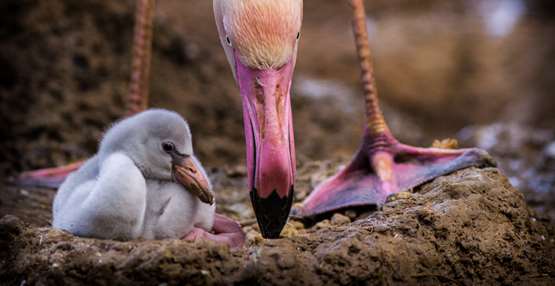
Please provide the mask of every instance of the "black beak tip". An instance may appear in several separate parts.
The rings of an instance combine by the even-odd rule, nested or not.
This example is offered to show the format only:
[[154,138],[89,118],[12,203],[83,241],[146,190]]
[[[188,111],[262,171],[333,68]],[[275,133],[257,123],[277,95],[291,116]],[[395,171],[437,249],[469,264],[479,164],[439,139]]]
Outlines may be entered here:
[[266,198],[260,198],[255,188],[250,193],[251,200],[260,230],[263,237],[267,239],[275,239],[279,238],[282,230],[287,222],[292,204],[294,186],[291,186],[288,195],[282,199],[275,190]]

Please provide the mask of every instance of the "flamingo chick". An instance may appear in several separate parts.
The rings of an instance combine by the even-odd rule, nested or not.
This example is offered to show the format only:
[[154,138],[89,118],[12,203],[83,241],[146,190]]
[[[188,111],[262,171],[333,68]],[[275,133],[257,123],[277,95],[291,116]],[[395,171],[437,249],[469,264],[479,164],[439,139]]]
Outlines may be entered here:
[[246,143],[248,182],[251,200],[263,238],[278,238],[289,216],[293,196],[296,167],[292,117],[290,102],[290,89],[295,64],[302,19],[303,0],[213,0],[214,13],[220,39],[242,97],[244,128]]
[[[138,114],[121,121],[108,130],[101,143],[98,153],[86,162],[75,172],[69,175],[56,194],[53,209],[53,226],[80,236],[108,239],[128,240],[140,238],[149,239],[182,238],[187,236],[192,239],[205,238],[229,244],[233,247],[242,245],[244,238],[240,227],[234,222],[221,216],[215,215],[215,205],[211,185],[202,166],[193,153],[191,133],[185,120],[178,113],[157,109],[153,109]],[[214,234],[208,232],[212,230],[232,233]]]

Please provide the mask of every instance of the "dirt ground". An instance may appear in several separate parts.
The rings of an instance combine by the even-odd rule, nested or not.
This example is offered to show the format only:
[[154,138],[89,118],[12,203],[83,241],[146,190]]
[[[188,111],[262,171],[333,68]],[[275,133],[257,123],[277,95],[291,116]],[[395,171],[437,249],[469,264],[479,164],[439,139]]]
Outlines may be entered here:
[[[434,285],[438,284],[473,285],[552,285],[555,280],[555,244],[553,228],[528,209],[522,195],[494,168],[481,169],[467,169],[438,179],[411,192],[401,193],[389,199],[381,210],[365,212],[337,214],[310,227],[296,221],[290,221],[283,234],[283,238],[275,240],[262,240],[253,223],[253,215],[239,210],[248,207],[248,194],[229,190],[232,184],[241,185],[245,174],[233,173],[234,180],[224,173],[226,180],[215,178],[216,189],[226,190],[218,194],[220,210],[241,219],[248,237],[247,248],[232,253],[228,248],[201,242],[196,244],[179,240],[118,242],[78,238],[63,232],[46,227],[27,227],[22,220],[12,216],[6,216],[0,220],[0,244],[3,258],[0,262],[0,279],[10,285],[75,285],[84,283],[91,285],[179,285],[184,283],[198,285],[230,284],[305,285],[368,285],[415,284]],[[329,164],[313,164],[302,169],[300,189],[306,191],[313,176],[334,170]],[[49,217],[49,209],[45,207],[34,214]],[[34,193],[28,197],[42,197]]]
[[[196,152],[208,170],[217,192],[218,211],[240,220],[248,237],[248,247],[236,253],[222,247],[174,240],[121,242],[80,239],[49,228],[53,190],[15,188],[2,179],[0,186],[0,283],[11,285],[88,284],[107,285],[144,284],[224,284],[256,282],[266,284],[445,284],[484,285],[498,284],[555,285],[554,231],[549,219],[555,219],[555,102],[552,92],[555,88],[553,24],[548,1],[524,1],[530,8],[507,38],[491,38],[480,26],[472,1],[367,1],[378,84],[387,118],[395,134],[404,142],[427,146],[437,137],[457,136],[464,146],[477,146],[487,150],[499,161],[502,174],[496,169],[468,169],[436,180],[388,202],[383,209],[356,213],[351,211],[312,225],[290,222],[281,240],[264,241],[259,238],[245,186],[244,151],[240,99],[217,39],[211,12],[211,1],[158,0],[151,91],[151,106],[175,109],[187,119],[192,127]],[[0,2],[0,122],[4,129],[0,143],[0,175],[8,179],[21,171],[64,164],[93,155],[104,130],[123,114],[128,80],[134,1],[7,0]],[[358,72],[348,20],[349,7],[337,0],[305,0],[305,19],[294,88],[293,104],[299,171],[295,201],[300,202],[313,187],[346,163],[359,143],[363,121],[358,84]]]

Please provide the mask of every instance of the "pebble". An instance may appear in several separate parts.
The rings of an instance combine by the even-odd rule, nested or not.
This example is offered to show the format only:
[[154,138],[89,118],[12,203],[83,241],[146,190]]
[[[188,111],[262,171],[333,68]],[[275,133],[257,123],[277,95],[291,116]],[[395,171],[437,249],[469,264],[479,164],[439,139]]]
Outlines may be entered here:
[[6,215],[0,219],[0,234],[9,235],[18,235],[23,231],[24,225],[23,221],[21,221],[18,217],[11,215]]
[[257,244],[261,243],[263,240],[262,236],[261,235],[258,231],[254,230],[248,231],[246,235],[247,241],[253,242],[251,243]]
[[409,192],[401,192],[391,195],[387,198],[387,202],[391,202],[399,200],[412,198],[413,194]]
[[304,229],[304,224],[302,222],[294,220],[292,220],[287,223],[289,224],[294,228],[298,230],[300,230]]
[[326,228],[330,226],[330,220],[326,220],[328,219],[324,220],[323,220],[317,223],[315,226],[317,229]]
[[388,227],[384,225],[375,225],[373,229],[375,232],[382,233],[388,230]]
[[313,188],[317,187],[320,184],[328,178],[328,177],[326,174],[322,173],[316,173],[318,174],[313,174],[310,178],[310,186]]
[[290,223],[292,222],[288,222],[285,226],[281,234],[281,237],[286,238],[290,237],[294,237],[298,235],[298,230],[295,226]]
[[555,142],[552,142],[546,146],[545,151],[546,156],[550,157],[551,158],[555,158]]
[[331,219],[331,224],[334,225],[342,225],[347,224],[351,222],[351,219],[347,216],[337,213],[333,215]]
[[308,195],[308,192],[304,191],[302,191],[295,194],[296,199],[300,201],[305,199]]
[[240,166],[236,166],[232,168],[227,168],[225,171],[226,175],[231,178],[235,178],[242,177],[246,176],[247,172],[247,168],[242,165]]
[[231,205],[230,205],[226,208],[242,216],[250,213],[251,208],[248,204],[244,203],[240,202],[242,203],[235,203]]
[[345,213],[345,215],[349,217],[352,221],[353,220],[357,218],[357,212],[353,210],[347,210]]
[[438,140],[434,140],[433,144],[432,145],[433,148],[452,149],[457,149],[459,145],[457,140],[452,138],[446,138],[448,139]]
[[295,257],[291,255],[279,255],[277,258],[277,262],[278,266],[282,269],[290,269],[294,267],[295,267],[296,264]]

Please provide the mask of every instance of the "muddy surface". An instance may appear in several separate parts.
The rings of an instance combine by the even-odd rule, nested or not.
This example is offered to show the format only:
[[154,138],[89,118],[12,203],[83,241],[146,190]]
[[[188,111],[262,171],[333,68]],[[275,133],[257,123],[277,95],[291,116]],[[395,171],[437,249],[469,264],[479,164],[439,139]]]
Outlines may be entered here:
[[[503,37],[491,37],[484,25],[480,1],[399,0],[368,1],[371,42],[376,61],[377,80],[387,118],[395,134],[405,143],[427,146],[436,138],[457,136],[463,146],[477,146],[488,150],[499,162],[501,173],[496,169],[467,169],[439,179],[388,202],[382,210],[347,212],[315,224],[289,223],[281,240],[265,241],[259,236],[245,186],[244,151],[240,99],[215,34],[210,1],[158,0],[151,91],[151,106],[176,110],[191,123],[196,150],[216,187],[218,211],[239,220],[248,236],[248,247],[235,253],[219,246],[174,240],[121,242],[81,239],[49,228],[53,190],[20,189],[0,180],[0,284],[20,285],[102,284],[222,284],[258,282],[268,284],[486,284],[554,285],[555,254],[553,225],[548,218],[555,219],[555,101],[553,95],[555,78],[552,1],[546,0],[521,1],[527,7],[510,33]],[[3,128],[0,144],[0,177],[9,178],[23,170],[64,164],[93,155],[104,130],[124,113],[129,69],[134,1],[4,0],[0,4],[0,124]],[[294,87],[293,105],[299,169],[295,202],[304,199],[313,187],[345,164],[359,144],[363,122],[356,61],[348,19],[349,7],[338,0],[305,0],[305,20]]]
[[[523,195],[509,185],[509,181],[494,168],[482,169],[467,169],[438,179],[411,192],[401,193],[389,199],[382,209],[368,212],[337,214],[310,227],[291,220],[279,240],[262,240],[252,222],[252,214],[241,216],[248,237],[247,248],[232,253],[227,248],[203,242],[194,243],[177,240],[120,242],[78,238],[66,233],[46,227],[29,227],[21,220],[12,216],[6,216],[0,220],[0,241],[3,258],[0,262],[0,279],[11,285],[42,285],[46,284],[67,285],[84,283],[92,285],[159,284],[175,285],[184,283],[209,284],[258,283],[284,285],[319,285],[439,284],[485,285],[498,284],[525,285],[552,285],[555,281],[555,245],[553,228],[527,208]],[[225,207],[248,205],[246,194],[231,192],[219,196],[220,211],[239,218]],[[217,189],[224,184],[240,183],[244,176],[235,173],[235,179],[215,180]],[[330,164],[313,165],[308,169],[319,168],[324,172],[333,171]],[[311,176],[301,176],[301,186],[310,187]],[[49,211],[45,209],[41,214],[47,217]]]

